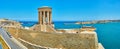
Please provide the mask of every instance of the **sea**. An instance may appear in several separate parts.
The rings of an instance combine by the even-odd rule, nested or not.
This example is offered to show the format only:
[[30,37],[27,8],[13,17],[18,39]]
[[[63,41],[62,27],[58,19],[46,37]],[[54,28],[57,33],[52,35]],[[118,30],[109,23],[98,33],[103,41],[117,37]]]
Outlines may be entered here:
[[[103,44],[101,45],[103,45],[105,49],[120,49],[120,22],[115,22],[103,23],[99,24],[101,23],[97,24],[85,24],[83,25],[79,24],[75,24],[75,21],[55,21],[56,22],[53,22],[56,30],[57,29],[78,29],[82,27],[83,26],[92,26],[96,28],[96,30],[98,38],[98,42],[101,43]],[[30,27],[34,25],[35,24],[37,24],[37,21],[20,21],[24,27]]]

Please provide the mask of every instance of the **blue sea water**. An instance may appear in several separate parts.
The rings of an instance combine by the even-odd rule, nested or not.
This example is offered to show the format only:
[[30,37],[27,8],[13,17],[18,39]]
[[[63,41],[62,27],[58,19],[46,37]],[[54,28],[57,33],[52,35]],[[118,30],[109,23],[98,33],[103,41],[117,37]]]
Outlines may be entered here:
[[22,26],[26,27],[30,27],[37,23],[36,21],[21,21],[19,22],[23,25]]
[[[120,22],[110,22],[112,23],[98,24],[93,24],[95,25],[91,24],[97,29],[96,31],[98,36],[98,40],[101,44],[102,42],[102,44],[105,48],[106,49],[120,49]],[[55,26],[55,29],[73,29],[82,28],[80,27],[84,25],[73,24],[75,23],[73,22],[54,22]],[[38,22],[22,22],[23,24],[21,25],[29,27],[32,26]],[[90,23],[89,25],[91,25]]]

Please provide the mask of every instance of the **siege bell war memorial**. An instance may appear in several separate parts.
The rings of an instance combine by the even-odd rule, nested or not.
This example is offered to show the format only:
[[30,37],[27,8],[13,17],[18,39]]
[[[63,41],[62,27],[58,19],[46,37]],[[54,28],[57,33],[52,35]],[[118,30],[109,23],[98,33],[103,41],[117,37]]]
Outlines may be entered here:
[[[21,25],[21,23],[15,21],[7,20],[2,20],[1,19],[0,24],[5,24],[7,23],[8,25],[1,26],[10,33],[8,34],[12,34],[10,35],[15,38],[20,44],[17,44],[19,45],[21,44],[22,46],[20,47],[25,47],[22,49],[104,49],[103,45],[101,44],[103,43],[99,43],[98,40],[97,34],[95,30],[97,30],[97,28],[90,26],[82,26],[81,28],[77,29],[61,29],[59,30],[55,29],[54,23],[52,21],[52,7],[44,6],[39,8],[38,9],[38,20],[37,24],[33,25],[32,27],[28,27],[27,29]],[[7,46],[11,48],[13,46]]]

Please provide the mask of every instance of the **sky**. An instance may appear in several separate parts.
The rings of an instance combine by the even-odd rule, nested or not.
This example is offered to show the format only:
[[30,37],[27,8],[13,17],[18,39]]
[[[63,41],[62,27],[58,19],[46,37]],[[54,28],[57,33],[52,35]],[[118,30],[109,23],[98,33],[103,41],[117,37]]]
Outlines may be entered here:
[[52,7],[52,17],[53,21],[81,21],[96,20],[114,20],[118,19],[116,20],[120,19],[120,0],[0,0],[0,18],[4,18],[20,21],[38,21],[38,11],[37,9],[43,6],[48,6]]

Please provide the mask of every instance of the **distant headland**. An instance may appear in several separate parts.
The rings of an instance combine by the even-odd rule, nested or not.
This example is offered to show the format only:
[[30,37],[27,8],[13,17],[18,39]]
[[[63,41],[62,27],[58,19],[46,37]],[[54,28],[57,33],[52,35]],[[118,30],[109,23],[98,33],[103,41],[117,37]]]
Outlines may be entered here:
[[92,24],[103,23],[116,22],[120,22],[120,20],[96,20],[92,21],[79,21],[74,24]]

